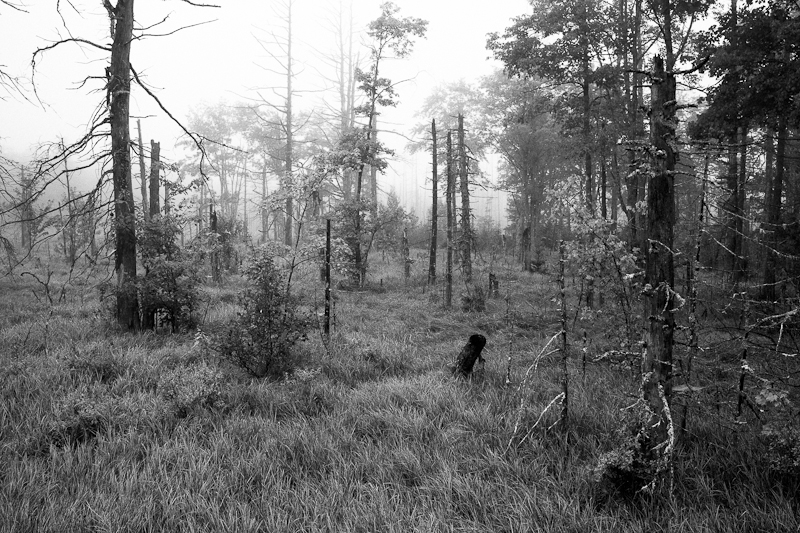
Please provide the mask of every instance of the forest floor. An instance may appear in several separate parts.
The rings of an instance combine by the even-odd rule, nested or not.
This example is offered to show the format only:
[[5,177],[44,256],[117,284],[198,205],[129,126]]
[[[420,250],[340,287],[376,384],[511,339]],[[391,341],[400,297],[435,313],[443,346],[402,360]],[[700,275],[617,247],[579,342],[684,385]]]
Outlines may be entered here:
[[[337,291],[333,334],[327,348],[316,331],[299,346],[299,368],[283,380],[253,380],[219,357],[202,339],[216,336],[237,312],[236,295],[245,282],[234,276],[222,287],[204,287],[200,333],[122,333],[114,326],[93,282],[73,282],[50,304],[41,285],[30,277],[0,280],[0,532],[132,531],[400,531],[547,531],[798,531],[798,479],[774,470],[758,425],[745,415],[735,420],[737,374],[715,367],[715,383],[726,382],[724,389],[692,401],[674,454],[673,491],[625,498],[597,479],[603,455],[618,448],[626,438],[627,410],[638,398],[638,362],[621,357],[594,358],[619,345],[625,329],[617,310],[577,316],[578,290],[571,282],[569,428],[566,435],[555,425],[560,407],[545,408],[561,392],[560,354],[546,345],[560,328],[555,270],[528,275],[507,267],[500,276],[500,298],[489,299],[485,313],[457,311],[459,289],[453,311],[443,308],[440,291],[425,290],[423,267],[408,282],[390,266],[380,265],[367,291]],[[468,381],[454,379],[445,368],[473,332],[487,336],[485,371]],[[712,358],[734,370],[739,362],[736,349],[721,341]],[[322,286],[309,276],[302,284],[311,305],[321,302]],[[706,379],[698,369],[698,387]]]

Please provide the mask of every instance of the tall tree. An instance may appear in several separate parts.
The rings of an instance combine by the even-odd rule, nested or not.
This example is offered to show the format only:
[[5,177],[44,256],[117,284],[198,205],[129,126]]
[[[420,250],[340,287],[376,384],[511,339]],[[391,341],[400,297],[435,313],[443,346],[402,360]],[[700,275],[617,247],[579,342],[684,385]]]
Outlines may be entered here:
[[472,242],[473,236],[471,226],[471,217],[469,183],[469,166],[466,147],[464,129],[464,119],[463,115],[458,115],[458,129],[459,171],[461,202],[461,226],[462,230],[460,246],[461,250],[461,265],[466,283],[472,283]]
[[[38,59],[47,52],[66,43],[78,44],[88,50],[99,51],[110,55],[110,63],[105,72],[105,78],[98,76],[87,76],[86,82],[100,80],[104,81],[105,103],[101,112],[95,114],[88,128],[88,133],[70,145],[61,147],[56,155],[47,155],[40,161],[39,172],[43,174],[51,172],[66,155],[82,154],[89,159],[83,168],[87,168],[110,157],[112,164],[112,178],[114,202],[115,272],[117,280],[116,314],[119,325],[127,329],[139,329],[140,325],[138,300],[134,286],[136,279],[136,234],[131,170],[130,105],[131,84],[133,80],[174,120],[149,87],[142,83],[132,66],[130,59],[132,42],[143,37],[146,30],[134,27],[134,0],[117,0],[115,4],[108,0],[103,0],[102,4],[108,13],[110,30],[111,46],[71,35],[34,51],[32,59],[32,70],[36,72]],[[98,138],[111,137],[110,150],[97,150]],[[180,0],[188,4],[210,7],[218,7],[187,0]],[[96,189],[88,194],[93,195],[106,182],[101,179]],[[199,144],[198,138],[184,129],[187,134]]]
[[355,175],[355,193],[352,201],[343,207],[349,227],[346,240],[353,257],[353,274],[359,284],[363,285],[366,274],[368,244],[361,243],[364,236],[371,243],[370,231],[364,231],[367,212],[374,219],[378,209],[363,198],[364,173],[369,167],[381,171],[387,166],[383,155],[390,152],[375,140],[376,124],[380,106],[396,106],[396,84],[383,75],[382,68],[388,58],[405,58],[413,51],[414,37],[424,37],[427,26],[427,21],[411,17],[398,17],[399,8],[389,1],[381,5],[381,15],[369,24],[367,33],[371,40],[370,51],[370,64],[367,70],[356,69],[356,80],[366,99],[364,103],[356,108],[356,114],[364,118],[367,122],[341,138],[337,150],[326,157],[328,161],[322,165],[339,173],[346,173],[351,169]]
[[116,243],[115,256],[115,269],[117,280],[117,301],[116,310],[118,323],[128,329],[139,329],[140,325],[138,300],[133,285],[136,279],[136,240],[134,202],[131,173],[129,111],[130,107],[131,71],[130,56],[133,39],[134,9],[134,0],[117,0],[116,6],[112,8],[108,5],[112,23],[113,40],[110,65],[108,72],[108,92],[110,96],[111,142],[113,169],[114,213]]
[[160,143],[151,140],[151,151],[150,180],[149,218],[152,219],[160,215],[160,167]]
[[645,456],[662,466],[655,471],[660,475],[666,472],[663,467],[670,464],[674,443],[674,431],[670,406],[672,397],[674,317],[676,309],[674,265],[675,188],[677,111],[676,72],[677,59],[682,56],[686,40],[682,39],[677,50],[673,40],[673,24],[687,16],[693,20],[702,5],[683,6],[674,9],[671,0],[659,0],[652,3],[653,15],[659,22],[664,56],[654,56],[651,77],[650,163],[651,167],[647,189],[647,246],[645,252],[645,267],[643,313],[645,324],[645,337],[642,367],[642,393],[648,407],[647,416],[640,430],[641,442]]
[[452,281],[453,259],[453,249],[455,218],[454,191],[453,153],[452,146],[452,131],[448,129],[446,144],[446,200],[447,234],[446,271],[445,304],[449,309],[452,305]]
[[137,119],[138,145],[138,150],[139,168],[142,202],[142,212],[145,220],[149,220],[150,213],[149,212],[148,202],[147,183],[145,163],[145,158],[143,146],[141,123],[141,119]]
[[435,285],[436,281],[437,239],[438,219],[438,200],[437,196],[438,190],[438,155],[436,122],[434,118],[431,122],[432,180],[431,228],[430,243],[430,250],[428,280],[428,285]]
[[296,218],[293,192],[295,165],[295,135],[297,131],[294,102],[297,91],[295,84],[296,74],[295,70],[293,13],[295,5],[295,0],[280,0],[273,9],[275,17],[282,24],[278,31],[269,30],[269,38],[256,40],[277,67],[267,66],[261,67],[267,72],[283,77],[283,85],[279,88],[269,88],[273,95],[279,99],[280,103],[273,103],[272,98],[259,93],[261,105],[269,108],[275,113],[274,117],[282,132],[284,141],[283,156],[284,168],[282,174],[281,186],[284,204],[284,216],[283,239],[285,245],[290,246],[294,244],[294,226],[299,222]]

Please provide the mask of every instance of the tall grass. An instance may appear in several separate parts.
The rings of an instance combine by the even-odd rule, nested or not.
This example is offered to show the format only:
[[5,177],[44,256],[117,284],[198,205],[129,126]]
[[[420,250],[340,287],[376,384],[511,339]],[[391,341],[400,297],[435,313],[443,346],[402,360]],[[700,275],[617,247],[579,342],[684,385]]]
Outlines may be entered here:
[[[189,335],[123,334],[107,323],[96,300],[80,308],[75,297],[53,307],[24,296],[25,284],[3,285],[0,374],[0,531],[555,531],[794,531],[798,528],[796,481],[772,474],[756,432],[710,416],[692,418],[678,455],[672,498],[626,500],[595,481],[597,460],[624,438],[625,409],[635,400],[638,384],[632,371],[591,364],[583,378],[578,357],[573,358],[570,435],[547,430],[557,416],[551,413],[521,445],[511,439],[518,413],[526,433],[561,386],[555,359],[543,359],[529,386],[518,392],[517,386],[538,350],[558,328],[551,280],[544,275],[506,275],[509,299],[490,300],[486,313],[473,314],[443,309],[418,278],[408,282],[387,270],[383,285],[337,295],[336,327],[327,348],[315,334],[302,347],[301,368],[280,381],[250,380]],[[453,380],[443,368],[474,332],[488,336],[486,374],[469,382]],[[236,314],[235,290],[209,287],[204,329],[210,330]],[[598,343],[614,344],[606,325],[581,324]],[[504,386],[510,349],[512,387]]]

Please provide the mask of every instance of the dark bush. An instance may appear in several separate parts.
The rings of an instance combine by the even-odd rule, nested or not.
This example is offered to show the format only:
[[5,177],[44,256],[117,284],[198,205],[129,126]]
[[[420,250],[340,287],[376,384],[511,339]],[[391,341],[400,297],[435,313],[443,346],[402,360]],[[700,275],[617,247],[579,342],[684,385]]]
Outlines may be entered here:
[[176,238],[180,231],[177,221],[170,216],[161,216],[144,224],[139,236],[142,261],[147,273],[137,283],[143,318],[143,328],[154,329],[159,326],[159,320],[170,324],[173,331],[189,329],[194,326],[193,315],[199,296],[198,289],[200,282],[198,263],[192,255],[184,253],[176,243]]

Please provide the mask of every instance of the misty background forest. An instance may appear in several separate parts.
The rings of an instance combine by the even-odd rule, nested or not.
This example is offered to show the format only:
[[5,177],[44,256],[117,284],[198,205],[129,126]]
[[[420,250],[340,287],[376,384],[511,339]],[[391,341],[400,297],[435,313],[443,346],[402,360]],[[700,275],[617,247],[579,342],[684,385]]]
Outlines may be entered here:
[[796,531],[800,526],[800,101],[800,4],[794,1],[507,0],[473,8],[454,1],[288,0],[236,3],[0,0],[0,481],[0,531]]

